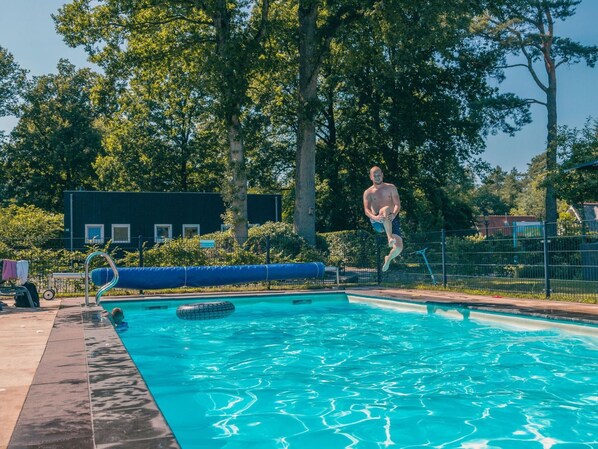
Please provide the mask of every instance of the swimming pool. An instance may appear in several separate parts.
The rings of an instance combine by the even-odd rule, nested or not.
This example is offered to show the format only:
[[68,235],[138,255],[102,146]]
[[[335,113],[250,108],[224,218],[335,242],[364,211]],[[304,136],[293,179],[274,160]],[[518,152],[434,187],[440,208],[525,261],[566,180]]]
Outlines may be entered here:
[[182,448],[373,448],[393,447],[532,448],[589,448],[598,446],[598,382],[597,369],[598,339],[596,326],[565,326],[559,329],[539,320],[515,319],[465,310],[394,302],[395,310],[380,307],[388,302],[336,294],[231,298],[238,310],[224,320],[186,321],[176,318],[176,306],[194,301],[104,302],[104,308],[123,307],[130,329],[120,335]]

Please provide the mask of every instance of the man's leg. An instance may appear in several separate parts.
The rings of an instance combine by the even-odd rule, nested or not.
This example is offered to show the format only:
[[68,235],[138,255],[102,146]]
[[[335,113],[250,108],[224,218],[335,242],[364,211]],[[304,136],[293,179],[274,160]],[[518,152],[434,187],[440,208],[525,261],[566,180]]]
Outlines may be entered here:
[[402,252],[403,248],[403,239],[399,236],[395,234],[392,234],[392,238],[394,239],[394,243],[393,247],[390,252],[386,257],[385,255],[385,261],[382,270],[384,272],[388,270],[390,265],[391,261],[398,256]]
[[380,212],[384,214],[385,217],[382,223],[387,236],[388,243],[389,247],[394,247],[395,242],[394,241],[394,237],[392,231],[392,220],[389,219],[388,215],[392,209],[388,206],[381,208]]

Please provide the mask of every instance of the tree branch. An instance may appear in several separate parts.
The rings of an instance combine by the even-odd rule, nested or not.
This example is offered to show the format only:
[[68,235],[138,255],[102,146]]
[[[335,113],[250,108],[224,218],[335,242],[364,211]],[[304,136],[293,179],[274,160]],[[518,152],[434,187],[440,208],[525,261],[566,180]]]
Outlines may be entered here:
[[528,62],[527,66],[528,70],[532,76],[532,77],[536,83],[544,92],[548,92],[548,89],[542,82],[539,78],[534,69],[533,66],[532,62],[533,62],[532,58],[527,51],[525,47],[525,45],[521,40],[520,44],[520,48],[522,52],[526,58]]
[[536,99],[524,99],[523,101],[527,104],[537,104],[545,106],[547,106],[547,103]]

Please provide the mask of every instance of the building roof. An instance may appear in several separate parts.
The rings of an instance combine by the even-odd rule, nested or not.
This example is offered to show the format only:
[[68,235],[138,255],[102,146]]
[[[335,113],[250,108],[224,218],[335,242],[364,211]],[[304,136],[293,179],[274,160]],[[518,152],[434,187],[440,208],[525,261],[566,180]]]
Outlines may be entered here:
[[595,159],[597,160],[587,162],[573,167],[565,171],[568,171],[566,172],[573,170],[598,170],[598,159]]

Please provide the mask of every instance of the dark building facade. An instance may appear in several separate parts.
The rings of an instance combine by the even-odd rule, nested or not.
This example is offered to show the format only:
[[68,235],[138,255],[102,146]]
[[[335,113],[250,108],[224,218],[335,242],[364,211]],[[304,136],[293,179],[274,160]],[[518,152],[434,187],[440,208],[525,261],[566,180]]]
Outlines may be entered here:
[[[221,195],[217,193],[179,192],[111,192],[89,191],[64,191],[64,212],[65,235],[67,246],[73,249],[80,248],[87,244],[102,244],[110,240],[115,244],[123,246],[136,246],[140,236],[146,241],[157,243],[182,236],[191,237],[222,230],[224,226],[222,218],[225,208]],[[274,194],[248,194],[248,220],[250,226],[272,221],[281,221],[281,196]]]

